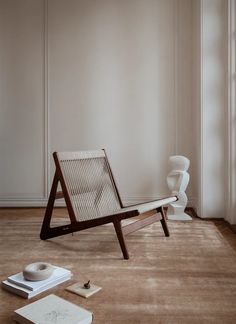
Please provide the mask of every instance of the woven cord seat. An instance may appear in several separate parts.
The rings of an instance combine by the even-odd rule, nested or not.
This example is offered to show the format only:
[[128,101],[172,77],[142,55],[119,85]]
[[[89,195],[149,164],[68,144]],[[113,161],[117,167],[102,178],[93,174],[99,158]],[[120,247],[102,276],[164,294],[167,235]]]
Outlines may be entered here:
[[[113,223],[125,259],[129,258],[125,242],[124,235],[157,221],[161,222],[165,235],[169,237],[169,232],[163,208],[164,205],[177,200],[175,196],[127,207],[123,206],[106,154],[104,149],[99,151],[57,152],[53,153],[56,169],[50,194],[42,226],[40,236],[43,240],[62,235],[109,223]],[[54,227],[50,226],[55,199],[64,198],[66,203],[70,219],[70,223],[66,225]],[[156,213],[144,219],[136,221],[122,228],[121,224],[121,220],[133,217],[155,209]],[[57,192],[57,187],[60,182],[62,191]]]

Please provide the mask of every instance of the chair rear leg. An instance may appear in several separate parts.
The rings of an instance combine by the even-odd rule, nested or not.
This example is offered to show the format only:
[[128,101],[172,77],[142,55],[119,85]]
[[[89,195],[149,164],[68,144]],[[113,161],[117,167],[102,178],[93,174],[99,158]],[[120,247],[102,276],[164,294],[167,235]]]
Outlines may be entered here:
[[124,235],[122,230],[121,221],[119,220],[114,220],[113,222],[117,236],[123,255],[124,259],[128,260],[129,259],[129,255],[126,245]]
[[44,218],[43,223],[41,229],[40,237],[42,240],[46,240],[48,238],[48,234],[50,231],[50,224],[55,201],[58,183],[58,180],[56,175],[55,173],[52,186],[48,202],[46,209]]
[[169,237],[170,235],[166,219],[166,217],[163,207],[162,207],[158,210],[157,211],[161,213],[162,219],[160,220],[161,222],[162,227],[166,237]]

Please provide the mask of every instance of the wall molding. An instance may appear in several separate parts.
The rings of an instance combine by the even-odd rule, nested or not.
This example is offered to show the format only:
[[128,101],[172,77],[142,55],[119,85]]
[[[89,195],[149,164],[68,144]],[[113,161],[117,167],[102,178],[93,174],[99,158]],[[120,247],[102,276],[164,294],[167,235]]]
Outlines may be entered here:
[[203,161],[204,157],[203,142],[204,136],[203,121],[204,123],[203,116],[203,0],[200,0],[200,81],[200,113],[199,118],[200,138],[199,142],[200,146],[199,152],[200,157],[199,174],[200,175],[199,184],[199,189],[200,193],[199,196],[198,215],[203,215],[203,190],[204,186],[203,167]]
[[235,168],[236,156],[236,79],[235,81],[236,75],[236,0],[228,0],[228,66],[228,72],[227,76],[228,84],[228,95],[227,118],[227,152],[228,156],[227,171],[227,182],[226,186],[227,192],[227,215],[226,220],[231,224],[236,224],[236,172]]
[[50,145],[49,136],[49,102],[48,98],[49,94],[49,89],[48,85],[49,81],[48,73],[49,75],[48,62],[48,0],[44,0],[44,178],[45,176],[44,183],[44,198],[48,199],[50,184],[50,168],[49,149]]
[[9,203],[9,207],[12,205],[17,205],[22,206],[26,201],[28,206],[32,200],[34,206],[38,200],[40,202],[48,198],[50,183],[50,172],[49,168],[50,164],[49,147],[49,120],[48,97],[48,0],[42,0],[43,6],[43,32],[42,30],[43,38],[43,47],[42,52],[43,60],[42,58],[43,64],[42,68],[43,70],[43,105],[42,109],[43,115],[42,119],[44,136],[43,140],[44,146],[43,158],[44,178],[44,186],[42,190],[42,195],[36,197],[32,197],[28,196],[28,197],[23,196],[13,197],[0,197],[0,207],[5,206]]
[[178,49],[179,27],[178,29],[179,23],[178,13],[179,5],[179,0],[175,1],[173,1],[173,25],[174,29],[173,32],[174,38],[173,36],[174,42],[174,46],[173,44],[174,49],[173,56],[174,67],[173,71],[174,75],[173,77],[174,83],[174,92],[173,96],[174,100],[174,106],[173,104],[174,110],[174,127],[175,131],[174,150],[174,155],[177,155],[178,149],[178,121],[177,117],[178,113],[178,108],[179,104],[178,97]]
[[[0,208],[4,208],[11,207],[9,208],[26,207],[46,207],[48,200],[47,198],[29,198],[25,199],[19,198],[7,198],[5,199],[0,201]],[[124,205],[129,205],[141,203],[157,199],[161,199],[167,196],[165,195],[164,195],[160,197],[154,196],[149,196],[127,197],[122,197],[122,202],[123,200]],[[197,203],[197,198],[195,197],[189,197],[188,203],[187,207],[190,207],[196,209]],[[60,207],[65,207],[65,203],[63,199],[56,201],[55,206]]]
[[26,207],[45,207],[47,203],[47,198],[6,198],[0,200],[0,208],[9,208]]

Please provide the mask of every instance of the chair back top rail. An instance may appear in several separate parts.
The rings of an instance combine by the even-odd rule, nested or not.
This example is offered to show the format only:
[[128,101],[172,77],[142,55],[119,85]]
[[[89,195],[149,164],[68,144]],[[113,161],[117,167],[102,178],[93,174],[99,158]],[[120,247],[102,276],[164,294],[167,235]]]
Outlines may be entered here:
[[97,150],[95,151],[84,151],[66,152],[56,152],[57,154],[57,156],[60,161],[67,160],[78,160],[96,158],[105,158],[105,151],[103,150]]

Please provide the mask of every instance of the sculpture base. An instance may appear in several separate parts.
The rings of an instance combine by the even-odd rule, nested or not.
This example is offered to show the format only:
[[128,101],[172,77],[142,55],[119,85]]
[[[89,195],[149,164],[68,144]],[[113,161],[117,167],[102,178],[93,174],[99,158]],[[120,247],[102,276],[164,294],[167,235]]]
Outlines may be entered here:
[[168,212],[167,215],[167,216],[169,220],[175,220],[184,221],[188,221],[192,220],[192,217],[185,213],[179,214],[174,215],[176,214],[174,214],[168,215]]

